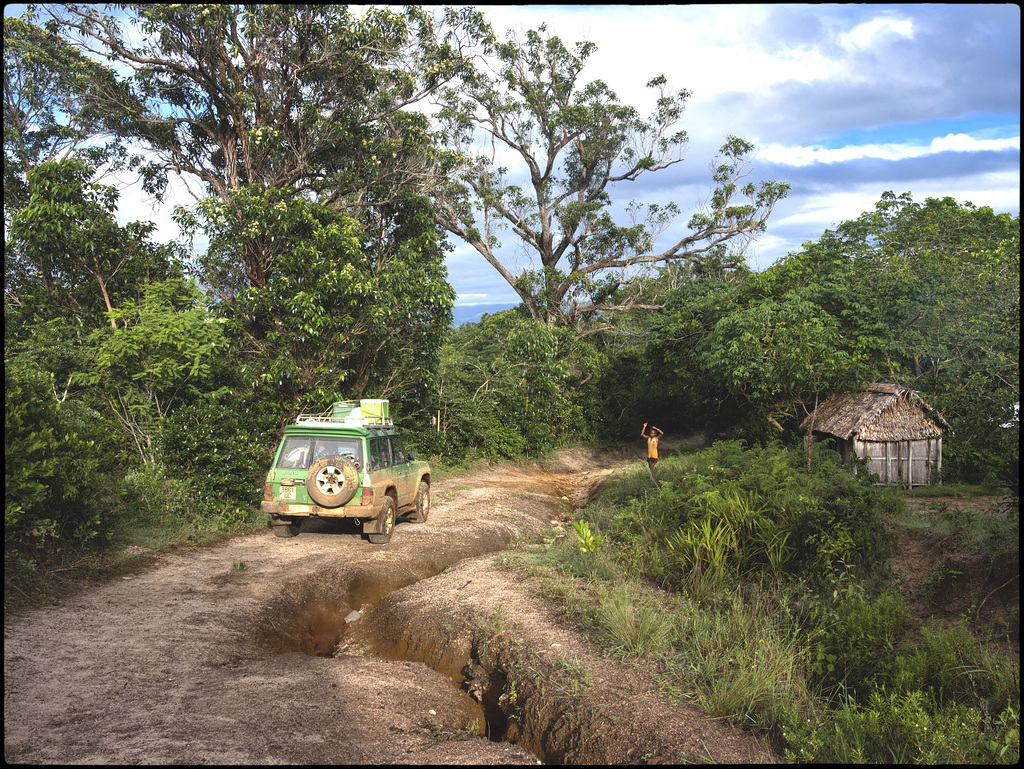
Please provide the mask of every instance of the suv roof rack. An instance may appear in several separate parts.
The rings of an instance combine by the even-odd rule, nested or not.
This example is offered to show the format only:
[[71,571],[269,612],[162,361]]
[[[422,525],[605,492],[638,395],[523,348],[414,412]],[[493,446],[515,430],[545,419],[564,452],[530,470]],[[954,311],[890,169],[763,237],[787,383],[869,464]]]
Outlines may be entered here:
[[387,400],[362,400],[357,402],[353,401],[343,401],[335,402],[329,410],[317,413],[300,413],[296,419],[296,425],[332,426],[339,427],[360,427],[393,426],[393,422],[389,414],[389,405]]

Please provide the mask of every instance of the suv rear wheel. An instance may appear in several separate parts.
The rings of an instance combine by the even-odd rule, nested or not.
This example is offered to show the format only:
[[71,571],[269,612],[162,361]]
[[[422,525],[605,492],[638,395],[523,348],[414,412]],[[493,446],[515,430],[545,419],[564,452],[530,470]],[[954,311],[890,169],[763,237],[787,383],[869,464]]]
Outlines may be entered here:
[[301,520],[289,518],[272,517],[271,522],[271,527],[275,536],[285,538],[294,537],[298,535],[301,527]]
[[380,516],[379,521],[380,533],[368,533],[369,541],[374,544],[388,544],[392,536],[396,522],[396,507],[394,498],[390,496],[385,496],[382,510]]

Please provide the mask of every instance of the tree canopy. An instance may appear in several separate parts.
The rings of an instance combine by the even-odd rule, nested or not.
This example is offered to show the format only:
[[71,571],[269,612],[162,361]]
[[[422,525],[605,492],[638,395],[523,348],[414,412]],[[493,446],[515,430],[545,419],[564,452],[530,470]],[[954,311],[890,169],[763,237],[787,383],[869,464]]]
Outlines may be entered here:
[[[127,4],[116,14],[95,5],[67,4],[50,10],[62,30],[85,52],[105,57],[129,74],[116,87],[100,88],[94,96],[108,123],[124,135],[143,142],[153,159],[140,167],[151,189],[159,191],[171,171],[200,182],[197,198],[213,195],[228,203],[235,192],[246,186],[290,191],[333,207],[359,207],[394,198],[401,190],[429,180],[424,117],[405,109],[464,70],[475,39],[484,33],[483,21],[472,9],[447,10],[440,20],[417,6],[398,11],[372,6],[359,16],[339,5],[255,5]],[[272,242],[247,240],[238,251],[248,285],[262,288],[277,253]]]

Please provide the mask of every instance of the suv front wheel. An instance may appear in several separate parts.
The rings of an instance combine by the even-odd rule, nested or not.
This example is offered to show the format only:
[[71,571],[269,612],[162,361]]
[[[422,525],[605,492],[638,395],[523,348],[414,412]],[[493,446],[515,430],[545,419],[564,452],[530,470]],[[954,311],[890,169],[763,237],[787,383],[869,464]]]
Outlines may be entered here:
[[379,519],[379,523],[380,533],[368,533],[369,541],[374,544],[380,544],[384,545],[388,544],[391,539],[396,523],[396,509],[395,500],[390,496],[385,496],[381,513]]

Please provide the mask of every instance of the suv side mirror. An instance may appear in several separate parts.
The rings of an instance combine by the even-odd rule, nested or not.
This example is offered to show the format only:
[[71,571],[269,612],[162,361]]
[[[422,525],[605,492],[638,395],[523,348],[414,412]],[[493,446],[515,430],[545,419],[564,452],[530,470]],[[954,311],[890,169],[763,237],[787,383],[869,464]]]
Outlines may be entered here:
[[415,454],[411,452],[410,451],[407,455],[408,459],[410,462],[415,461]]

